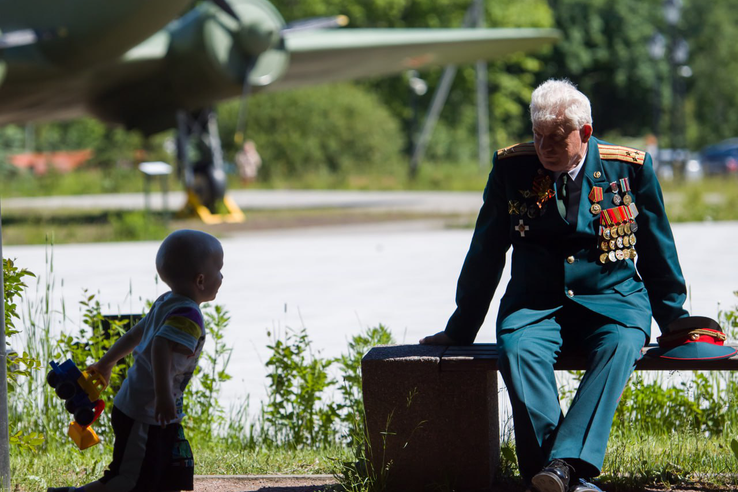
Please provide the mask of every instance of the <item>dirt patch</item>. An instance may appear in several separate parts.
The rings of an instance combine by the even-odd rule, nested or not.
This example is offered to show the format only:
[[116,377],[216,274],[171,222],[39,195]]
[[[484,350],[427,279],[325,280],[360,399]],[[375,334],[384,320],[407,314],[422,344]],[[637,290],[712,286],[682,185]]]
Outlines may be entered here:
[[205,225],[198,219],[181,219],[176,221],[176,226],[193,228],[207,231],[216,235],[229,234],[235,234],[244,232],[300,228],[323,227],[353,225],[361,225],[392,222],[423,221],[433,220],[451,227],[461,224],[468,225],[470,218],[464,215],[452,214],[397,212],[376,212],[360,210],[329,209],[303,210],[249,211],[245,212],[246,220],[240,223],[225,223],[210,225]]
[[287,476],[255,476],[213,477],[209,476],[195,477],[194,492],[304,492],[325,491],[329,490],[331,485],[337,484],[335,478],[329,475],[306,475],[300,476],[291,475]]
[[[285,475],[281,476],[206,476],[196,477],[194,492],[333,492],[338,490],[335,478],[329,475]],[[645,487],[631,492],[711,492],[736,491],[738,488],[731,486],[720,486],[696,482],[670,487]],[[504,483],[495,486],[494,492],[527,492],[521,483]],[[623,491],[622,487],[614,487],[609,484],[602,487],[605,492]]]

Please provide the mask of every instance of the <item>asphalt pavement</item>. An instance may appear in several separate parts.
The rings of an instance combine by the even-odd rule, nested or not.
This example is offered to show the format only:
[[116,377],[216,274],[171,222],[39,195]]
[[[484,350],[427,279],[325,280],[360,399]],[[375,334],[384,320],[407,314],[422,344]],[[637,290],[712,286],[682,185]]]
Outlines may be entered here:
[[[393,211],[435,213],[476,213],[482,203],[481,192],[396,191],[293,190],[249,190],[229,190],[228,195],[244,210],[325,209],[329,208],[362,209],[372,211]],[[2,210],[143,210],[147,205],[147,197],[142,193],[113,194],[12,198],[2,199]],[[166,206],[167,210],[180,210],[186,202],[185,192],[170,192],[165,195],[160,192],[152,192],[148,199],[148,204],[152,210],[161,210]]]

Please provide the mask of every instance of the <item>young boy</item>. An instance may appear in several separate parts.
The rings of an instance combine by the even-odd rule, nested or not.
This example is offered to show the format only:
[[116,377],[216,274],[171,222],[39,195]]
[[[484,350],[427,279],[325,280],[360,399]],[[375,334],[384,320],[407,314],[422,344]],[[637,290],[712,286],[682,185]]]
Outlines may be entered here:
[[98,362],[89,367],[98,370],[108,381],[116,361],[134,352],[134,363],[115,398],[111,419],[115,437],[113,460],[101,479],[81,487],[48,488],[47,492],[161,492],[193,489],[194,464],[191,451],[180,424],[182,418],[183,393],[195,369],[205,338],[203,318],[199,307],[201,303],[214,300],[222,282],[223,250],[218,240],[209,234],[192,230],[179,230],[169,235],[160,246],[156,258],[156,266],[159,276],[172,289],[157,299],[146,317],[119,339]]

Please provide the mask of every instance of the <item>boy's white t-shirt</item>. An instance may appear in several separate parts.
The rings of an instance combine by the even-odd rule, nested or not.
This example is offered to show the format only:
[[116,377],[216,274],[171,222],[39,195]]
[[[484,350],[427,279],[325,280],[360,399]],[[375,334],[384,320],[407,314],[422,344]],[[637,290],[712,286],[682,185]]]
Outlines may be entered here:
[[183,393],[196,368],[205,339],[205,331],[203,317],[197,303],[186,297],[167,292],[157,299],[149,312],[141,322],[144,326],[142,339],[133,352],[134,362],[114,400],[114,405],[132,419],[152,425],[160,424],[155,420],[155,397],[152,361],[152,350],[153,342],[156,337],[163,337],[182,345],[183,351],[190,351],[186,354],[173,351],[170,372],[172,379],[172,388],[178,417],[174,422],[181,422],[183,415]]

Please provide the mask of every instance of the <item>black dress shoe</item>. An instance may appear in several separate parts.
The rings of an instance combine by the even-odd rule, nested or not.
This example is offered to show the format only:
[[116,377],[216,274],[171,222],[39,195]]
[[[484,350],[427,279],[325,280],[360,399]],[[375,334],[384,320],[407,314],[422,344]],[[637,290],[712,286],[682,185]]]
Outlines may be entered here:
[[572,485],[569,490],[569,492],[604,492],[598,487],[592,483],[580,478],[575,482]]
[[538,492],[569,492],[569,484],[571,475],[574,470],[572,466],[562,460],[556,459],[549,463],[546,467],[533,477],[531,481],[533,488]]

